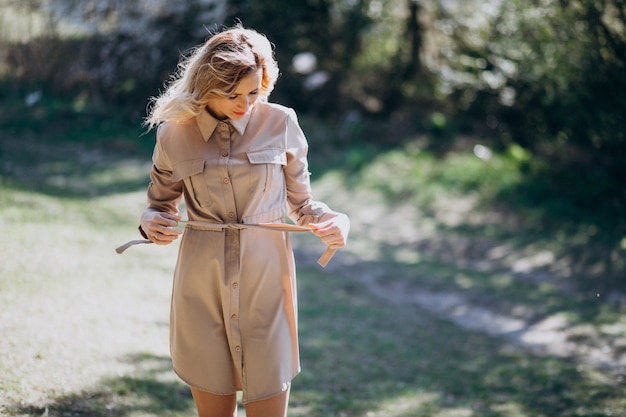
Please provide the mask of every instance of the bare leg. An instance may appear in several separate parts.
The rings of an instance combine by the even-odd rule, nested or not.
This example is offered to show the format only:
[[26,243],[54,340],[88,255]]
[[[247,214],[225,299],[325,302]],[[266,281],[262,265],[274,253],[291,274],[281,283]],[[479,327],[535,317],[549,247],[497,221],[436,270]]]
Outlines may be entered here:
[[236,394],[226,395],[218,395],[203,391],[191,388],[192,395],[198,412],[198,417],[236,417],[237,411],[237,405]]
[[289,398],[290,390],[289,387],[286,391],[276,396],[263,400],[252,402],[245,405],[246,413],[246,417],[286,417]]

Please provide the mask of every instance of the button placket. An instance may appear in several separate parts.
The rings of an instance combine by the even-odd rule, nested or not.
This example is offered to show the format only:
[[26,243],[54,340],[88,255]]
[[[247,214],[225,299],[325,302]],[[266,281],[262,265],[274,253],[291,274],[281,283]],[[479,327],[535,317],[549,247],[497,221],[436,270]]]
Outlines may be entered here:
[[[242,343],[239,316],[240,292],[239,278],[240,270],[239,258],[240,254],[240,230],[225,230],[225,235],[228,245],[226,276],[230,302],[225,306],[224,317],[227,317],[228,333],[230,337],[229,341],[235,365],[241,373],[243,365]],[[226,213],[225,222],[236,222],[236,212],[234,191],[229,173],[229,167],[231,151],[231,137],[232,132],[228,123],[220,122],[218,126],[219,164],[219,174],[223,186],[224,206]]]
[[225,231],[227,239],[231,242],[229,256],[230,260],[227,275],[230,297],[230,302],[228,308],[228,312],[229,322],[225,324],[229,326],[231,338],[230,345],[233,350],[233,359],[237,368],[241,371],[243,365],[242,348],[241,350],[242,342],[239,317],[240,299],[240,292],[239,279],[240,265],[239,261],[240,255],[240,230],[227,230]]

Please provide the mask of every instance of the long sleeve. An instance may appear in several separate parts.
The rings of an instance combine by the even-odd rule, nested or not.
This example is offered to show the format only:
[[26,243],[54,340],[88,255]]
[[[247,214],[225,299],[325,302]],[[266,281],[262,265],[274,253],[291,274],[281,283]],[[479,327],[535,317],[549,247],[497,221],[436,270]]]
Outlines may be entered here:
[[164,148],[163,130],[160,127],[157,132],[157,139],[152,158],[153,164],[150,176],[151,181],[147,190],[148,209],[164,212],[174,213],[178,212],[178,206],[181,202],[183,190],[183,181],[173,181],[172,168]]
[[325,214],[333,212],[325,203],[313,200],[310,182],[310,173],[308,169],[307,152],[308,154],[308,144],[304,134],[298,123],[296,113],[290,109],[288,114],[286,131],[287,149],[287,164],[284,170],[287,192],[287,200],[289,208],[289,217],[299,225],[303,225],[319,222],[321,217]]

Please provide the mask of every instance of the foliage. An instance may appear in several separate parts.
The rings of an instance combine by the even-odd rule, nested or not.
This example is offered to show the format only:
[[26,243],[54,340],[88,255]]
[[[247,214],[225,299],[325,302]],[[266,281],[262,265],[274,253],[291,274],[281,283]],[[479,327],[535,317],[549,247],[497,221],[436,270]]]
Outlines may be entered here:
[[[277,99],[304,111],[328,116],[344,110],[350,106],[349,97],[343,89],[343,85],[349,77],[356,57],[364,47],[362,43],[363,32],[367,30],[373,22],[367,11],[372,0],[342,1],[323,0],[294,2],[290,1],[233,0],[229,2],[231,8],[225,22],[240,20],[246,25],[253,27],[266,34],[271,41],[277,45],[276,54],[283,73],[275,93]],[[305,52],[311,61],[308,66],[302,67],[297,64],[297,58],[303,59]]]
[[[535,156],[549,161],[553,170],[582,174],[591,173],[590,178],[597,177],[597,171],[603,172],[610,182],[619,183],[626,173],[626,122],[626,102],[618,91],[626,91],[626,5],[620,0],[519,1],[500,2],[481,30],[465,25],[456,25],[452,31],[454,51],[448,60],[454,71],[446,87],[459,98],[460,110],[484,120],[498,136],[500,146],[515,143],[531,151]],[[626,203],[623,186],[606,190],[611,204],[623,209]]]
[[216,28],[204,22],[219,22],[223,13],[223,3],[212,0],[173,1],[157,1],[145,0],[136,2],[63,0],[30,1],[14,5],[6,0],[0,6],[6,15],[12,13],[28,15],[32,21],[43,14],[47,25],[24,34],[24,41],[6,41],[1,44],[8,69],[8,78],[24,88],[70,97],[80,97],[101,108],[131,110],[130,119],[138,120],[149,96],[157,94],[160,87],[175,68],[181,52],[193,46]]
[[[625,137],[623,115],[626,111],[626,103],[614,91],[626,91],[626,78],[622,75],[626,67],[626,19],[623,1],[578,0],[557,2],[509,2],[493,28],[492,36],[503,41],[490,48],[495,56],[512,62],[518,68],[517,74],[509,79],[509,84],[517,92],[508,117],[514,122],[516,117],[521,118],[516,124],[509,123],[517,141],[534,148],[547,138],[556,138],[562,144],[572,144],[582,147],[583,152],[598,149],[615,150],[625,144]],[[529,108],[536,111],[527,112]]]
[[[428,147],[442,156],[451,148],[458,133],[486,137],[495,150],[505,151],[515,146],[530,154],[524,175],[533,189],[546,180],[551,185],[532,199],[534,205],[550,204],[551,193],[561,193],[577,206],[597,205],[603,217],[620,229],[624,227],[626,160],[626,103],[621,92],[626,91],[626,6],[622,0],[441,1],[429,0],[283,0],[103,1],[53,0],[16,2],[0,0],[0,15],[4,24],[33,15],[22,40],[1,33],[0,96],[3,102],[0,123],[15,125],[14,118],[19,120],[73,117],[73,113],[121,114],[136,124],[141,120],[149,96],[155,95],[175,68],[180,52],[202,41],[209,31],[238,20],[263,32],[275,43],[282,74],[272,99],[296,108],[302,116],[321,117],[332,127],[321,140],[345,144],[357,140],[366,148],[370,144],[398,145],[418,132],[429,135]],[[71,106],[49,113],[50,105],[32,105],[61,95]]]

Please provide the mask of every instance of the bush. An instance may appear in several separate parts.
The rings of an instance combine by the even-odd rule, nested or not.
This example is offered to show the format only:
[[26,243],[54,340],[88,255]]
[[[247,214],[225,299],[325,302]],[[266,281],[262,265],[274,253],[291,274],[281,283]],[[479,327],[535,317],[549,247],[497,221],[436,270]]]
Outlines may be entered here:
[[[0,54],[6,58],[3,77],[8,84],[17,84],[25,90],[41,89],[46,93],[72,98],[88,96],[88,100],[95,106],[113,106],[117,109],[143,109],[149,96],[158,94],[159,89],[174,70],[182,51],[202,41],[210,32],[205,22],[221,23],[223,12],[219,3],[211,0],[175,1],[149,1],[125,2],[93,0],[49,0],[40,2],[23,2],[18,9],[9,4],[0,5],[5,16],[10,12],[35,20],[37,16],[43,16],[47,24],[38,30],[24,30],[23,39],[7,38],[0,40]],[[69,24],[73,27],[70,33],[65,29]]]

